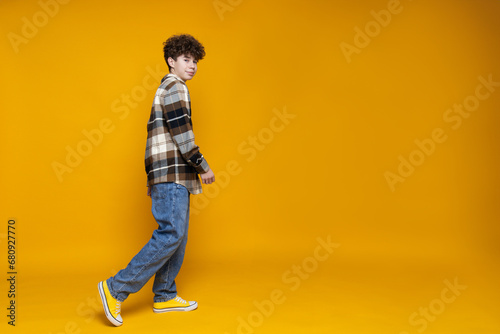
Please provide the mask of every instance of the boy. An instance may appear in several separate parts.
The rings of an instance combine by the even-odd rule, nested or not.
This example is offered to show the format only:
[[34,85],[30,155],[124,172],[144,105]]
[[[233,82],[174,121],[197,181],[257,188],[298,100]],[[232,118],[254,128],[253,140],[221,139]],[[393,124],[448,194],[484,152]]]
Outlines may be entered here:
[[146,170],[148,178],[148,194],[152,199],[152,213],[159,226],[154,232],[151,239],[131,261],[125,269],[121,270],[114,276],[98,284],[98,288],[106,316],[110,322],[116,326],[121,326],[123,322],[120,314],[121,304],[130,294],[139,291],[154,274],[153,292],[155,293],[153,311],[157,313],[172,311],[190,311],[197,308],[197,302],[184,300],[177,295],[175,280],[183,261],[188,231],[190,194],[197,194],[202,192],[199,173],[204,184],[210,184],[215,181],[215,176],[195,143],[192,128],[189,92],[185,82],[193,78],[197,70],[197,62],[205,56],[204,46],[189,34],[171,36],[164,44],[164,56],[170,72],[163,79],[155,95],[150,118],[147,126],[148,132],[145,159]]

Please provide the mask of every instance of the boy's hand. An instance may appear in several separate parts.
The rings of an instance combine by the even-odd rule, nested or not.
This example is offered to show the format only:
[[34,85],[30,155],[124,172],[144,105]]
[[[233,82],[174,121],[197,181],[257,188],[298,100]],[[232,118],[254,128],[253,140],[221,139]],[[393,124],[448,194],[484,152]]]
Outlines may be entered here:
[[211,169],[209,169],[209,171],[205,173],[201,174],[200,174],[202,181],[203,184],[210,184],[214,182],[215,182],[215,176]]
[[151,186],[148,186],[147,192],[147,196],[151,196]]

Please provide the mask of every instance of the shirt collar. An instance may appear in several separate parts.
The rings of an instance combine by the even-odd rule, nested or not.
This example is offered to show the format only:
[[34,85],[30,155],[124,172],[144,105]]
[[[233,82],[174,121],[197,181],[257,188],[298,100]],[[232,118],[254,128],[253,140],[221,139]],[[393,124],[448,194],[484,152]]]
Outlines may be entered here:
[[186,82],[183,80],[178,76],[174,74],[170,73],[166,76],[169,77],[174,77],[180,80],[184,83]]

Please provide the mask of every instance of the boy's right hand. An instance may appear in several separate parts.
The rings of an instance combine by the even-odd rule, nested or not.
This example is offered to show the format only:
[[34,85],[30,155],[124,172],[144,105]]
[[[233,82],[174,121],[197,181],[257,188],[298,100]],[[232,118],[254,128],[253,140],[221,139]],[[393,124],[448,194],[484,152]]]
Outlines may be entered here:
[[210,184],[214,182],[215,182],[215,176],[212,170],[210,168],[209,171],[205,173],[201,174],[200,174],[202,181],[203,184]]

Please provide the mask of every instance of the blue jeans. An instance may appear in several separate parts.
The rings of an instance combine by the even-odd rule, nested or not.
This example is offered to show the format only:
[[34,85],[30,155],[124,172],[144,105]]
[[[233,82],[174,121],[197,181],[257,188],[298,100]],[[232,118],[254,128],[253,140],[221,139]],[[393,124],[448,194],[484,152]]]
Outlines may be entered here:
[[146,245],[132,259],[125,269],[120,270],[116,275],[108,279],[107,282],[111,295],[116,299],[123,302],[130,294],[138,291],[155,275],[153,289],[154,295],[154,302],[163,302],[175,298],[177,294],[175,280],[183,261],[187,240],[189,220],[189,208],[190,196],[189,192],[184,186],[172,182],[153,185],[151,190],[152,206],[153,215],[159,225]]

